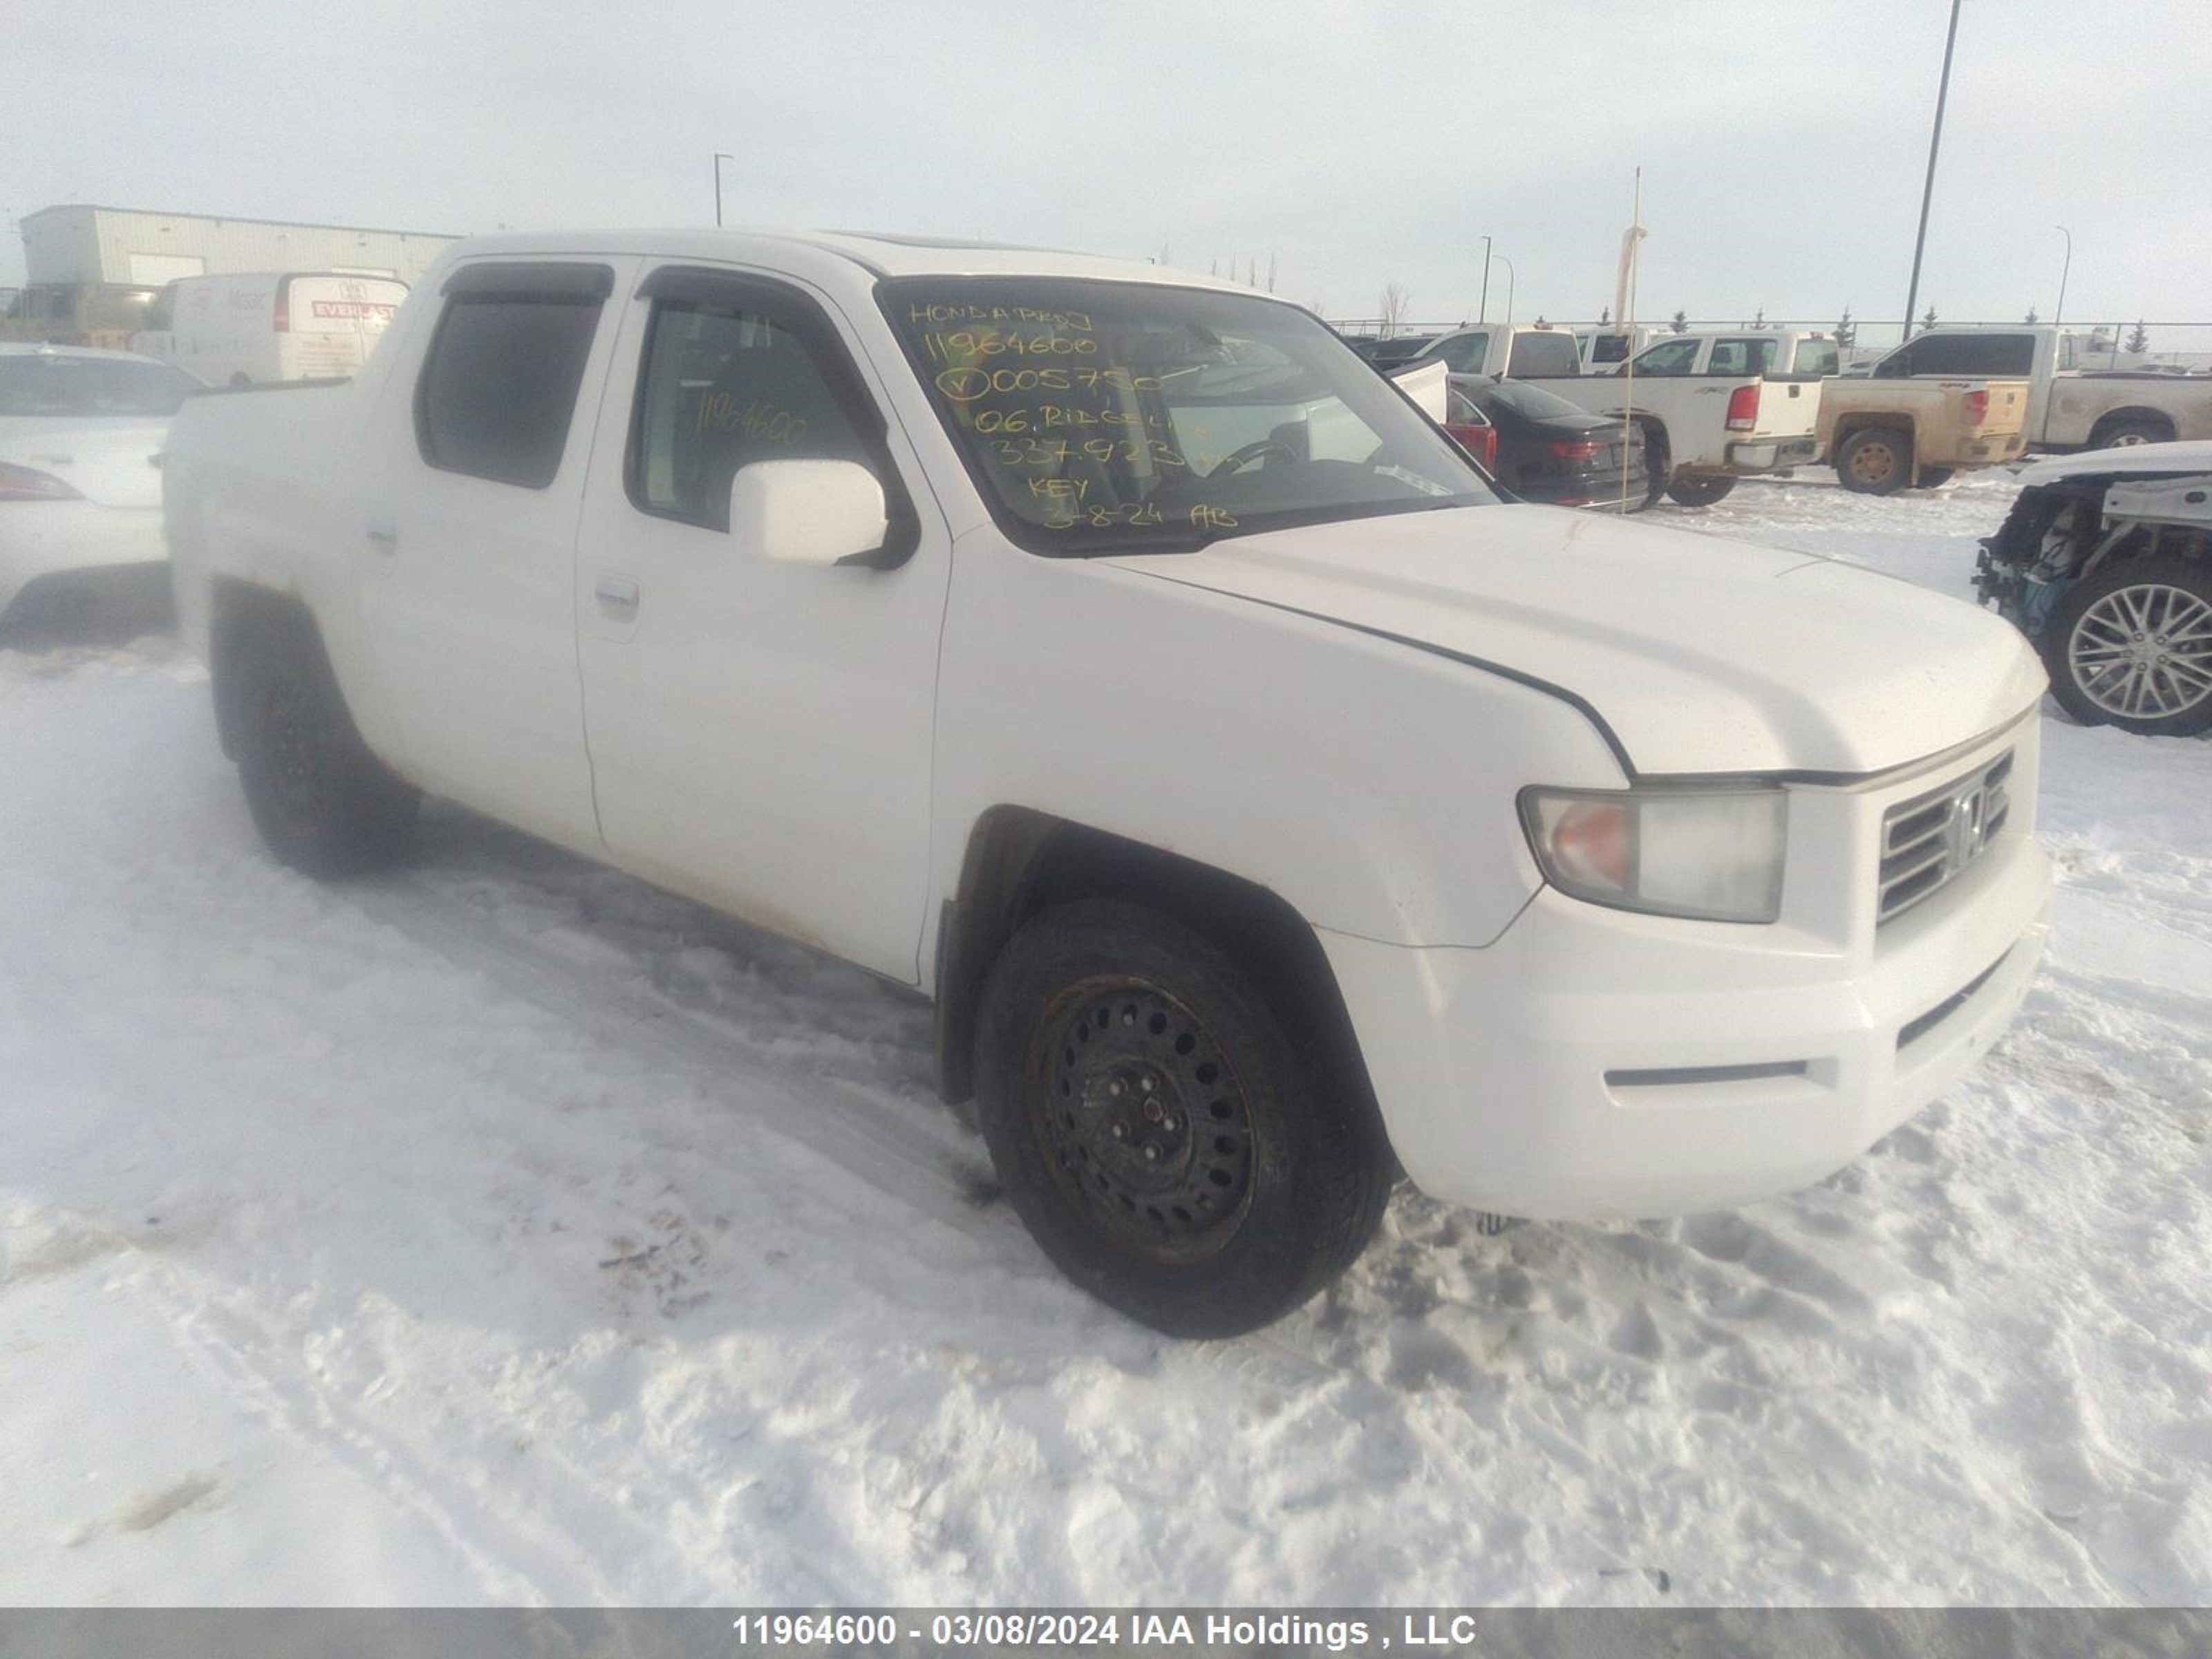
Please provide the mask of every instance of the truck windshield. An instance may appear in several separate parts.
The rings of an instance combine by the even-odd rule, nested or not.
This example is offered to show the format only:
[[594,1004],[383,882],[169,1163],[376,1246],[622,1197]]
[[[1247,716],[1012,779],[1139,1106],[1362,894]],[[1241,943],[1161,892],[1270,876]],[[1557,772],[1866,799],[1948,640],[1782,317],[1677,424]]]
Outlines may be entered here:
[[883,308],[1000,526],[1022,546],[1053,555],[1188,550],[1218,538],[1339,520],[1486,504],[1495,499],[1469,463],[1414,406],[1310,314],[1270,300],[1158,284],[1030,277],[898,278],[878,285]]

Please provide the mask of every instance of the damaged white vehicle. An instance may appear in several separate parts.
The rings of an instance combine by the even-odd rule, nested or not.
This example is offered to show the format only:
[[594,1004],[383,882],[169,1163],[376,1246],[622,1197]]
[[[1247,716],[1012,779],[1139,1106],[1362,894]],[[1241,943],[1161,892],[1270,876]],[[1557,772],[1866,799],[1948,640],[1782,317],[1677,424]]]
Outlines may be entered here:
[[400,855],[420,791],[432,791],[865,966],[936,999],[945,1093],[972,1097],[1009,1199],[1052,1259],[1106,1301],[1169,1332],[1221,1334],[1263,1324],[1310,1297],[1361,1251],[1398,1176],[1483,1211],[1530,1217],[1652,1216],[1742,1202],[1822,1178],[1953,1083],[2005,1027],[2039,957],[2049,875],[2033,832],[2042,670],[2014,629],[1978,610],[1833,562],[1498,501],[1467,457],[1307,311],[1231,284],[1071,254],[842,236],[614,231],[464,242],[417,288],[355,382],[194,400],[170,440],[165,506],[186,633],[210,661],[220,732],[270,847],[304,871],[332,877]]
[[2036,463],[2021,469],[2021,490],[1999,532],[1984,542],[1976,579],[1978,593],[2036,642],[2045,656],[2057,699],[2078,720],[2149,735],[2194,736],[2212,729],[2212,441],[2137,444]]

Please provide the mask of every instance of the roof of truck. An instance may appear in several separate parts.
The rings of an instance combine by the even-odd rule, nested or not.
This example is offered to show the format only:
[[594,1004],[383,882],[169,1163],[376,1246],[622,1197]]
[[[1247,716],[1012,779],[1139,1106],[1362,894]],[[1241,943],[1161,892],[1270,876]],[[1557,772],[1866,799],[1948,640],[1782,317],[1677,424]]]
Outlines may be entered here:
[[1146,261],[1113,258],[1083,252],[977,240],[896,234],[696,228],[507,234],[471,238],[456,244],[446,258],[464,258],[504,253],[629,254],[726,261],[763,260],[792,265],[834,259],[879,276],[995,275],[1047,276],[1166,283],[1272,297],[1253,288]]

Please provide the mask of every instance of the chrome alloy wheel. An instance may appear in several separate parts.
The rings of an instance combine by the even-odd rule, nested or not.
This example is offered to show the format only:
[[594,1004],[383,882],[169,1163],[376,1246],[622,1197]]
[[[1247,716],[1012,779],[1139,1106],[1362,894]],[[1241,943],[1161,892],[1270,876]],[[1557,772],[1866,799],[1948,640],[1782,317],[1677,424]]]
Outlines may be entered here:
[[2159,720],[2181,714],[2212,698],[2212,605],[2181,588],[2158,582],[2116,588],[2084,610],[2067,641],[2067,659],[2073,679],[2085,698],[2107,714],[2130,720]]

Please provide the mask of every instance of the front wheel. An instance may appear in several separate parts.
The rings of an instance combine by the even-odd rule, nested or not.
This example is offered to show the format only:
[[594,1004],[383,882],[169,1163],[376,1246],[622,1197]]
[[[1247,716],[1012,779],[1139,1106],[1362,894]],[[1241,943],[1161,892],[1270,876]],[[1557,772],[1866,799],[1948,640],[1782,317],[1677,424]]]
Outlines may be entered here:
[[1666,494],[1680,505],[1694,507],[1710,506],[1726,497],[1735,488],[1736,478],[1727,476],[1690,477],[1677,474],[1666,486]]
[[1173,1335],[1220,1338],[1257,1328],[1295,1310],[1340,1273],[1365,1247],[1387,1203],[1394,1165],[1370,1104],[1352,1095],[1307,1034],[1285,1021],[1237,963],[1211,940],[1165,914],[1119,901],[1088,900],[1058,906],[1030,918],[1008,943],[986,979],[974,1057],[979,1117],[999,1177],[1012,1206],[1047,1255],[1077,1284],[1131,1317]]
[[2109,725],[2142,735],[2192,736],[2212,729],[2212,569],[2197,561],[2160,556],[2109,563],[2067,591],[2041,638],[2054,695],[2070,715],[2087,725]]
[[1898,428],[1874,427],[1856,431],[1839,447],[1834,461],[1839,481],[1845,489],[1859,493],[1889,495],[1903,489],[1911,482],[1913,459],[1911,434]]

